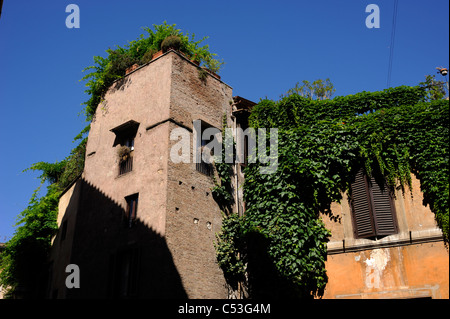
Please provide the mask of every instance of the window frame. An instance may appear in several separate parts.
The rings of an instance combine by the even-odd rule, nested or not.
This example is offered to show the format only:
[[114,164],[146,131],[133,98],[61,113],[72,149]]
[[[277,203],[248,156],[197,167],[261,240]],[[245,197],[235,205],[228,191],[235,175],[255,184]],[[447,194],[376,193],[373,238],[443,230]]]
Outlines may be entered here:
[[[212,163],[208,163],[204,161],[202,155],[203,147],[209,143],[215,138],[211,136],[209,140],[203,139],[203,133],[206,129],[210,128],[214,128],[218,130],[216,127],[200,119],[197,120],[200,121],[200,132],[196,131],[197,137],[195,143],[196,153],[200,155],[200,162],[195,162],[195,169],[199,172],[205,175],[210,176],[214,176],[214,171]],[[211,153],[211,157],[215,156]]]
[[127,205],[125,213],[125,221],[126,225],[128,228],[132,228],[135,223],[137,216],[139,205],[139,193],[135,193],[126,197],[125,198]]
[[114,147],[118,145],[127,147],[130,149],[130,153],[127,159],[123,161],[119,161],[118,170],[118,176],[121,176],[132,171],[133,171],[133,156],[135,148],[135,140],[140,124],[141,123],[131,120],[109,130],[114,133],[116,137],[114,141],[113,146]]

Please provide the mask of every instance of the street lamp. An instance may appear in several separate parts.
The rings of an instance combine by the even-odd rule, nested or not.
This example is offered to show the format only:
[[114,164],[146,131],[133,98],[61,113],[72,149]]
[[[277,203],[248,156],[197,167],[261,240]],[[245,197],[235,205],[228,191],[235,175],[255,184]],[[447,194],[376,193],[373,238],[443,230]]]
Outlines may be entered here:
[[436,67],[436,68],[441,75],[444,76],[446,85],[447,87],[447,92],[449,92],[449,86],[447,78],[448,70],[447,68],[441,67]]
[[444,76],[446,76],[448,73],[448,69],[446,68],[440,67],[435,68],[440,71],[437,72]]

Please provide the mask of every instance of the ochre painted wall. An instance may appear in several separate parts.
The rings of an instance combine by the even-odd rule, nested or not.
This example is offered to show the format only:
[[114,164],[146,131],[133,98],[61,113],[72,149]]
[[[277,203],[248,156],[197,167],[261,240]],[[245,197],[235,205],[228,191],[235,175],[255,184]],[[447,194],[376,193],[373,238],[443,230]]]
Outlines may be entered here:
[[331,230],[332,236],[328,245],[328,259],[326,263],[327,274],[329,278],[323,298],[449,298],[449,256],[448,249],[444,243],[441,230],[437,228],[434,216],[429,207],[423,205],[423,196],[420,190],[420,181],[412,175],[412,192],[408,188],[404,192],[397,190],[395,195],[395,207],[399,233],[376,239],[358,239],[354,236],[351,218],[351,210],[346,194],[340,204],[332,204],[331,214],[321,215],[327,227]]

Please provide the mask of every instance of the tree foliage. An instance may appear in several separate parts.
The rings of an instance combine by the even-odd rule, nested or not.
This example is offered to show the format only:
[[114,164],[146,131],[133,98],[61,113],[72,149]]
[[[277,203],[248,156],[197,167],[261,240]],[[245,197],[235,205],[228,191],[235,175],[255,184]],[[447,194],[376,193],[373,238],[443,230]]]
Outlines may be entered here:
[[286,95],[297,94],[303,97],[313,100],[317,99],[320,100],[330,99],[333,94],[334,94],[335,90],[334,86],[331,82],[329,78],[325,79],[326,80],[319,79],[312,82],[312,83],[306,80],[301,81],[304,83],[300,86],[299,82],[297,82],[294,88],[289,89]]
[[[244,193],[247,210],[243,217],[233,216],[225,219],[217,246],[219,264],[234,282],[241,281],[254,288],[258,283],[251,282],[252,272],[250,253],[254,250],[255,233],[268,257],[266,261],[274,268],[280,281],[290,283],[291,292],[299,297],[322,297],[327,280],[325,265],[327,255],[326,244],[330,234],[319,217],[319,213],[328,211],[332,202],[340,202],[343,192],[349,190],[350,184],[357,171],[362,168],[370,175],[373,169],[381,171],[391,187],[402,186],[411,186],[411,173],[415,173],[420,180],[425,204],[429,204],[444,235],[448,242],[449,146],[449,101],[440,99],[426,102],[427,91],[423,86],[411,87],[402,86],[372,93],[364,92],[353,95],[337,97],[332,100],[312,100],[293,92],[277,102],[270,100],[262,100],[253,108],[250,120],[251,127],[279,128],[278,169],[275,174],[260,174],[258,162],[249,164],[245,171]],[[248,238],[252,238],[253,245],[251,250]]]
[[445,89],[445,83],[441,81],[436,80],[435,75],[426,75],[425,80],[425,81],[420,83],[421,86],[425,89],[426,93],[426,98],[428,101],[435,100],[443,99],[446,95],[447,93]]
[[56,223],[57,209],[60,191],[54,186],[49,186],[46,195],[41,198],[37,197],[38,189],[34,192],[28,206],[18,217],[16,226],[19,226],[14,235],[8,242],[4,251],[1,255],[1,262],[0,285],[7,289],[6,297],[16,295],[24,298],[37,297],[42,297],[42,283],[45,287],[45,275],[46,269],[43,268],[47,261],[47,252],[49,248],[51,236],[54,234],[57,228]]
[[[7,289],[7,297],[17,297],[29,298],[44,297],[46,282],[46,271],[47,256],[51,243],[51,239],[57,230],[57,222],[59,197],[62,191],[83,171],[85,156],[85,146],[87,139],[84,139],[71,153],[67,158],[59,162],[53,163],[40,162],[34,164],[26,170],[41,171],[41,184],[34,192],[26,209],[19,214],[16,224],[17,228],[12,238],[7,242],[5,251],[0,255],[0,285]],[[38,194],[46,181],[48,185],[46,194],[40,197]]]

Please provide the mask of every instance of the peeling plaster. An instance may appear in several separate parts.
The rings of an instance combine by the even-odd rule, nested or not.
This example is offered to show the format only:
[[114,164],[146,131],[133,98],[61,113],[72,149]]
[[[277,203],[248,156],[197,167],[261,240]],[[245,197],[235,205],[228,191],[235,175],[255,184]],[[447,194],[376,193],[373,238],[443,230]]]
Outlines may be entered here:
[[366,265],[366,274],[365,281],[366,287],[370,289],[375,287],[376,289],[381,288],[382,284],[382,278],[383,272],[390,259],[389,249],[376,249],[371,251],[370,258],[365,260],[364,262]]

